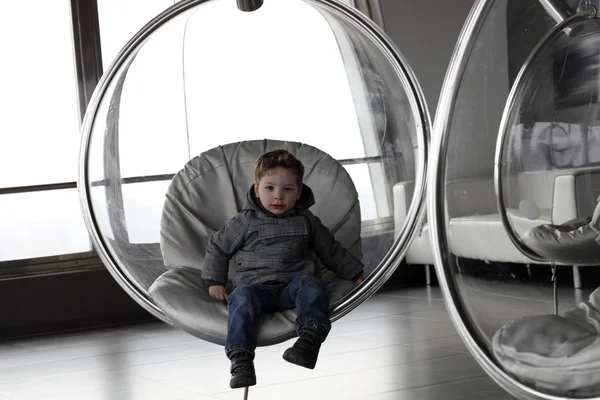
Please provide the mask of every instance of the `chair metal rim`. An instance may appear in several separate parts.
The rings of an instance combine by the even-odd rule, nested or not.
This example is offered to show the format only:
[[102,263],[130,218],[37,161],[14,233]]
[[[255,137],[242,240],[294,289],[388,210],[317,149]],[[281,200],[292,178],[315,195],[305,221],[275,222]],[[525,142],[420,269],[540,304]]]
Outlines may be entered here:
[[[408,95],[414,117],[417,122],[417,158],[419,162],[416,169],[415,189],[403,229],[391,249],[381,262],[372,275],[334,307],[331,316],[332,322],[347,314],[371,296],[389,279],[401,262],[424,217],[425,211],[425,193],[426,187],[428,146],[431,129],[431,122],[425,99],[414,73],[388,36],[373,22],[364,17],[361,13],[350,6],[334,0],[310,0],[322,6],[335,10],[364,28],[374,41],[388,57],[398,63],[402,71],[401,78]],[[164,313],[128,277],[110,251],[100,234],[99,226],[92,209],[91,202],[88,165],[91,135],[94,121],[99,109],[100,101],[113,81],[115,75],[126,62],[131,63],[137,54],[136,48],[166,21],[209,0],[190,0],[176,3],[148,23],[124,46],[101,79],[93,94],[82,124],[79,164],[78,184],[80,203],[86,225],[99,256],[118,284],[141,306],[161,320],[170,323]]]

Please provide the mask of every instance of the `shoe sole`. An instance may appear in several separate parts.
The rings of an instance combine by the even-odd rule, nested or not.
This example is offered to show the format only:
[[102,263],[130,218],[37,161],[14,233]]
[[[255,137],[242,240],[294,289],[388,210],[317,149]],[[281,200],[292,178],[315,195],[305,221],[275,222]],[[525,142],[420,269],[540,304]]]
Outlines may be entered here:
[[283,359],[293,364],[309,369],[314,369],[316,365],[316,362],[311,364],[305,364],[301,363],[300,358],[302,357],[296,357],[298,356],[294,353],[290,352],[284,352],[283,357]]
[[236,383],[234,383],[230,381],[230,388],[234,389],[243,388],[256,385],[256,379],[248,378],[239,378]]

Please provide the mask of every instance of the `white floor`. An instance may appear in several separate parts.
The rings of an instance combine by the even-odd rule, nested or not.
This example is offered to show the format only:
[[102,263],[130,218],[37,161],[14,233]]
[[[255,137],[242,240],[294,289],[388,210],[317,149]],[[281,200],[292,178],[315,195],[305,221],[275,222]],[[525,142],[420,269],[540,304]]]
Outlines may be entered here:
[[[388,289],[380,292],[346,317],[335,323],[328,340],[324,343],[316,370],[307,370],[287,363],[280,356],[293,341],[257,350],[256,364],[258,385],[251,389],[249,399],[278,400],[310,399],[449,400],[468,399],[507,400],[512,398],[501,390],[482,370],[465,348],[448,316],[439,287],[404,289]],[[243,391],[229,389],[229,364],[222,347],[202,341],[160,322],[142,324],[18,340],[0,343],[0,400],[65,400],[76,399],[99,400],[216,400],[243,399]],[[484,332],[525,311],[520,305],[532,303],[520,287],[493,291],[488,284],[472,280],[464,284],[475,313],[479,313]],[[541,298],[528,312],[538,312],[548,306],[545,287],[543,297],[534,288],[530,294]]]

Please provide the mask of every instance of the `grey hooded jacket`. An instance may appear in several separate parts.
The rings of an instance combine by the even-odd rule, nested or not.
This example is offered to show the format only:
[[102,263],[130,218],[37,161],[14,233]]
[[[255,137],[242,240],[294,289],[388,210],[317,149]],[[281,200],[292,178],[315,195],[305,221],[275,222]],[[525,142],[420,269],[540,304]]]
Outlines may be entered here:
[[213,234],[208,244],[202,274],[208,285],[225,285],[228,278],[229,260],[235,256],[237,273],[233,279],[234,286],[272,282],[287,283],[297,276],[304,275],[318,276],[323,265],[340,277],[350,280],[357,280],[362,274],[363,264],[342,246],[314,214],[307,209],[315,203],[312,191],[307,185],[303,185],[302,193],[294,208],[283,215],[277,216],[262,207],[254,192],[254,185],[250,188],[242,211],[226,222],[223,228]]

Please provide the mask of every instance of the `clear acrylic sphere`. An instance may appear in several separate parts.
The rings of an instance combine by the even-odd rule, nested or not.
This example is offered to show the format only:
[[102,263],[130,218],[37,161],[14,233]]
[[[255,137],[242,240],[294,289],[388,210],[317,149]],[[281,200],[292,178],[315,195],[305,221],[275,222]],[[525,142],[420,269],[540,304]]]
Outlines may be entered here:
[[[323,150],[342,163],[354,181],[361,200],[363,257],[367,272],[373,272],[383,260],[396,268],[413,232],[422,203],[429,118],[418,84],[402,57],[385,35],[359,12],[337,1],[315,0],[268,0],[255,12],[240,12],[233,0],[179,2],[151,21],[122,50],[103,77],[95,92],[84,122],[79,185],[82,193],[82,205],[95,246],[118,282],[141,304],[156,315],[161,314],[148,295],[148,287],[165,271],[160,249],[160,219],[166,191],[172,177],[190,159],[213,147],[243,140],[272,139],[303,142]],[[400,198],[394,194],[394,185],[400,182],[409,183],[412,191]]]
[[[517,320],[555,314],[551,262],[558,260],[535,252],[525,242],[542,227],[555,236],[554,249],[561,253],[566,232],[559,232],[565,222],[593,215],[600,183],[593,173],[598,167],[600,149],[597,145],[600,50],[600,25],[597,19],[574,16],[558,28],[539,0],[483,0],[476,3],[462,33],[448,71],[436,116],[432,147],[428,212],[438,275],[451,316],[461,336],[477,360],[491,377],[512,394],[522,399],[549,399],[569,396],[594,397],[594,391],[585,388],[579,392],[555,386],[535,383],[513,371],[508,373],[496,357],[497,332]],[[572,262],[557,265],[558,286],[557,295],[559,314],[573,310],[597,285],[590,274],[582,289],[573,290]],[[541,340],[532,332],[531,341]],[[573,234],[571,245],[579,239]],[[552,332],[557,338],[561,331]]]
[[501,199],[501,211],[506,210],[506,229],[514,234],[513,239],[522,250],[538,261],[552,260],[570,265],[600,265],[600,252],[593,246],[594,254],[585,254],[585,247],[572,249],[583,253],[571,253],[569,249],[561,248],[559,253],[546,251],[543,243],[537,243],[526,235],[540,225],[561,225],[592,216],[596,207],[600,184],[594,173],[600,160],[600,107],[598,103],[600,90],[600,19],[584,16],[565,22],[563,28],[555,28],[540,44],[525,63],[511,91],[500,128],[500,133],[496,149],[497,191]]

